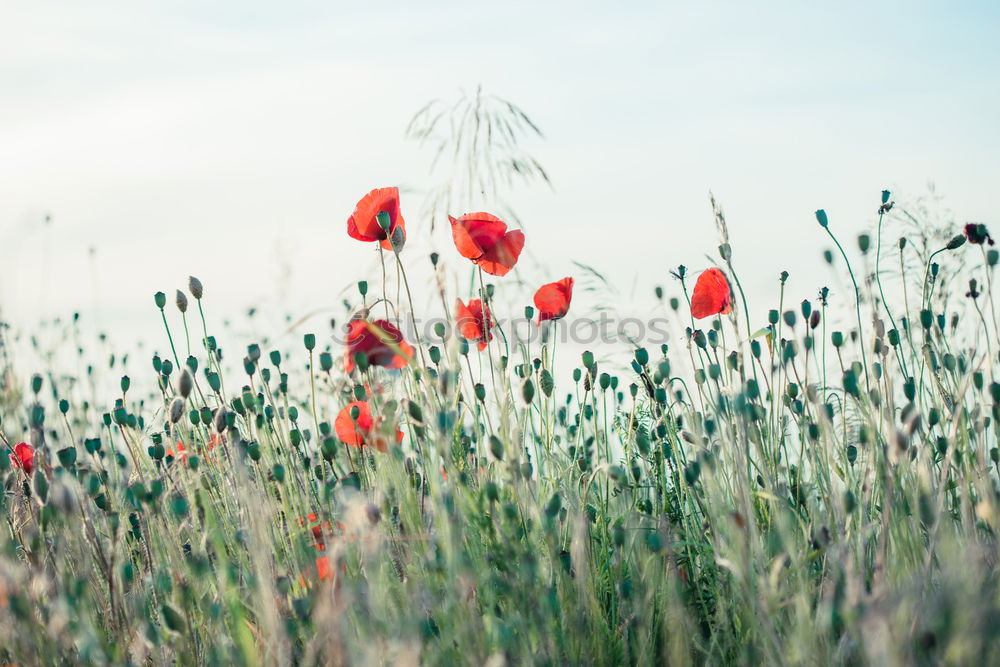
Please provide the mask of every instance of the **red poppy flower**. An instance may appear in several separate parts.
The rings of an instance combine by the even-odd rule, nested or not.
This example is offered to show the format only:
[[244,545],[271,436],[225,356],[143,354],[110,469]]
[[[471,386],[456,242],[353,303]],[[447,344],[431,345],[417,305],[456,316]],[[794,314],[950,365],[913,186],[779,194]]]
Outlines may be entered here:
[[964,228],[964,233],[969,243],[982,245],[987,244],[991,246],[995,243],[984,224],[974,223],[967,223]]
[[691,313],[694,318],[700,319],[718,314],[727,314],[732,311],[731,290],[725,274],[717,268],[706,269],[697,279],[691,299]]
[[15,445],[13,453],[8,454],[11,464],[15,467],[22,468],[26,475],[31,475],[34,469],[34,448],[26,443],[22,442]]
[[[388,440],[381,428],[382,417],[373,418],[369,404],[365,401],[353,401],[341,410],[335,420],[335,429],[340,440],[346,444],[356,447],[370,446],[381,452],[386,452],[388,448]],[[395,434],[397,444],[403,440],[403,432],[396,427]],[[358,414],[356,418],[352,418],[351,412],[354,407],[358,407]]]
[[495,325],[488,307],[484,306],[480,299],[474,299],[465,304],[460,300],[456,300],[456,321],[459,333],[465,339],[478,342],[480,351],[485,349],[488,343],[493,337],[490,329]]
[[316,558],[315,562],[317,569],[317,574],[320,581],[328,580],[333,578],[333,572],[330,561],[330,557],[323,557]]
[[350,322],[347,337],[347,348],[345,356],[346,372],[351,373],[355,367],[355,358],[358,353],[363,354],[369,365],[377,365],[395,369],[404,367],[413,356],[414,350],[403,338],[401,333],[397,327],[385,320],[380,319],[372,322],[361,319]]
[[561,280],[541,286],[534,296],[534,303],[539,312],[539,326],[543,320],[558,319],[564,317],[568,311],[572,297],[572,292],[575,280],[571,277],[567,277]]
[[166,449],[166,457],[175,458],[179,458],[183,464],[187,459],[187,454],[185,446],[183,442],[177,442],[177,451],[176,455],[173,449]]
[[[395,239],[397,249],[401,248],[405,238],[405,223],[400,212],[398,187],[373,189],[358,202],[354,211],[347,221],[348,234],[353,238],[367,242],[380,241],[384,250],[393,250],[393,239]],[[388,231],[380,225],[377,217],[380,212],[388,213],[390,221]]]
[[315,513],[309,513],[307,518],[299,517],[299,526],[305,526],[307,522],[314,524],[311,529],[315,542],[316,551],[325,551],[325,537],[324,532],[331,532],[331,524],[327,521],[320,522]]
[[479,212],[464,215],[456,219],[449,216],[452,226],[453,237],[456,247],[461,255],[471,260],[489,274],[499,276],[505,276],[516,263],[524,245],[524,234],[519,230],[508,231],[506,223],[489,213]]

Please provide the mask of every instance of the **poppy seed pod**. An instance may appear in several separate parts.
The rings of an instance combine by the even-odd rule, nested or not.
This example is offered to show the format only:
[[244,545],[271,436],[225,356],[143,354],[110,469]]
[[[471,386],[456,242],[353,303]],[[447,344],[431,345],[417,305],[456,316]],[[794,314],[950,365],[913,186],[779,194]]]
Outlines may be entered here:
[[154,302],[157,307],[162,310],[165,306],[166,302],[166,295],[162,292],[156,292],[154,295]]
[[186,313],[188,305],[188,300],[186,296],[179,288],[176,292],[175,302],[178,310],[182,313]]
[[332,354],[327,352],[321,353],[319,358],[321,370],[327,372],[331,370],[333,365],[333,361]]

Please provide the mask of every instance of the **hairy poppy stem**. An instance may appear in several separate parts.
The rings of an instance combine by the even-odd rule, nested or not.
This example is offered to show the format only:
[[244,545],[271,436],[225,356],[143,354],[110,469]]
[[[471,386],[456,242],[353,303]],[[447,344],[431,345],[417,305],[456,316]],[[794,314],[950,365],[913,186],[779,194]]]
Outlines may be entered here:
[[[898,331],[896,322],[888,304],[881,281],[880,262],[882,230],[884,212],[880,209],[877,228],[877,239],[875,275],[876,283],[878,287],[882,305],[888,316],[892,327]],[[899,359],[903,368],[904,375],[909,376],[904,355],[900,350]]]
[[855,299],[856,313],[859,331],[859,338],[862,350],[861,358],[862,360],[865,374],[866,390],[870,392],[870,384],[867,360],[867,353],[860,309],[860,291],[854,273],[847,255],[842,246],[830,229],[828,225],[822,225],[839,250],[844,260],[849,272],[855,292]]

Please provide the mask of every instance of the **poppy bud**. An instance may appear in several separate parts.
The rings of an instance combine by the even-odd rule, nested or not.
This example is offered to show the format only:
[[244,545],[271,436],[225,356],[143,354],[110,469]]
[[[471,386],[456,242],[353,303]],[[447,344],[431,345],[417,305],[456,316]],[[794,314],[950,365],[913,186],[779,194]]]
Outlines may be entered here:
[[178,309],[181,313],[185,313],[187,309],[188,305],[188,301],[186,296],[179,288],[176,292],[175,302]]
[[178,397],[172,403],[170,407],[169,417],[171,423],[177,423],[183,417],[184,407],[184,401]]
[[532,403],[535,393],[534,385],[529,377],[524,382],[522,386],[522,397],[525,403],[530,405]]
[[248,346],[247,351],[248,357],[251,361],[256,362],[259,360],[261,353],[260,348],[258,344],[252,344]]
[[824,209],[820,209],[815,212],[815,214],[817,221],[822,227],[827,228],[828,226],[828,218],[826,213]]
[[819,326],[821,317],[819,311],[813,311],[810,318],[810,325],[811,329],[815,329]]
[[783,313],[783,319],[786,325],[790,327],[794,327],[796,320],[796,313],[792,310],[788,310]]
[[965,244],[966,238],[964,234],[958,234],[953,237],[947,244],[946,249],[951,250],[956,249],[960,247]]
[[663,299],[663,290],[661,286],[656,286],[654,290],[654,293],[658,301]]
[[810,316],[812,308],[811,304],[808,300],[804,300],[801,305],[801,311],[803,318],[808,320]]
[[186,368],[181,375],[178,385],[179,392],[184,399],[188,398],[193,388],[193,380]]
[[196,300],[200,300],[203,295],[203,286],[200,280],[193,276],[189,276],[189,290],[192,295]]
[[677,311],[679,308],[680,303],[678,298],[674,297],[672,297],[669,301],[670,306],[673,311]]
[[589,351],[585,351],[581,356],[582,360],[584,366],[589,369],[594,363],[594,357],[593,353]]
[[534,308],[531,306],[526,306],[524,309],[525,318],[529,321],[533,319],[534,313]]
[[724,243],[719,246],[719,250],[720,256],[723,260],[728,261],[731,259],[731,247],[728,243]]
[[332,369],[333,361],[332,355],[327,352],[322,352],[319,357],[321,370],[329,372]]
[[220,407],[215,411],[214,418],[214,427],[217,433],[223,433],[226,429],[227,426],[226,419],[228,412],[225,407]]
[[436,267],[438,263],[439,258],[439,254],[437,252],[433,252],[430,254],[430,258],[432,265],[432,266]]
[[389,238],[393,251],[397,253],[403,249],[405,242],[405,232],[402,226],[396,226],[392,231]]
[[990,267],[996,266],[1000,257],[1000,252],[994,249],[992,249],[987,252],[987,262]]
[[768,315],[768,320],[771,325],[776,325],[779,319],[779,312],[775,309],[770,309]]
[[867,254],[868,250],[870,249],[871,239],[868,234],[861,234],[858,238],[858,244],[859,248],[863,254]]
[[489,451],[496,460],[503,460],[504,450],[503,442],[499,438],[492,434],[489,439]]
[[157,307],[162,310],[165,306],[166,302],[166,295],[162,292],[156,292],[154,296],[154,302]]
[[834,346],[839,348],[843,345],[844,341],[844,337],[842,332],[838,331],[834,331],[831,335],[831,341]]

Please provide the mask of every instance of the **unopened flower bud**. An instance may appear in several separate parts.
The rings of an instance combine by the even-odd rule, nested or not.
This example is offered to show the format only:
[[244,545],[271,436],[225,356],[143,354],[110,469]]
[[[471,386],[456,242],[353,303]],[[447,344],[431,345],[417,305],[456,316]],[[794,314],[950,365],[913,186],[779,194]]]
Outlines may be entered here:
[[183,417],[184,411],[184,401],[178,397],[171,403],[169,416],[171,423],[177,423]]

